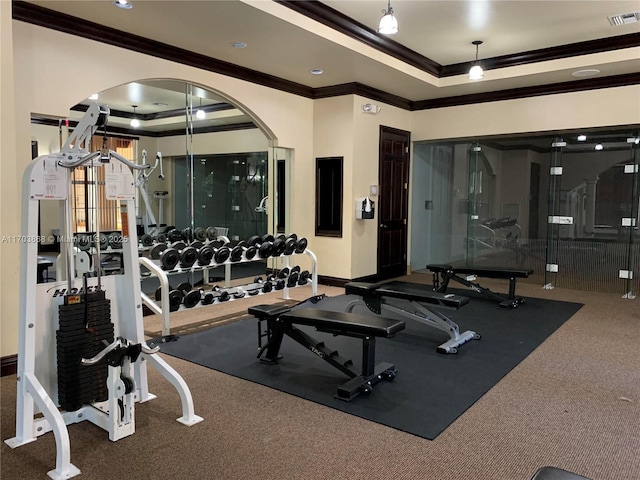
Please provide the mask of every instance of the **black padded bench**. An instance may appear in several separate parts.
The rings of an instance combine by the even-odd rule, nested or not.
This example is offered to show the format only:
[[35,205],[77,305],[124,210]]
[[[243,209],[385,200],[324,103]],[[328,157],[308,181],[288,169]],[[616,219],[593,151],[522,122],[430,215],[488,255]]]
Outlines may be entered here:
[[589,480],[588,478],[569,472],[565,470],[554,467],[542,467],[535,473],[531,480]]
[[[516,278],[526,278],[533,274],[533,270],[529,269],[514,269],[499,267],[456,267],[446,264],[430,264],[426,266],[433,274],[433,285],[436,292],[445,293],[450,281],[453,280],[466,286],[478,293],[480,293],[498,302],[501,307],[506,308],[515,308],[524,302],[524,298],[515,298]],[[478,277],[499,279],[509,279],[509,292],[506,297],[476,283],[472,283]]]
[[382,284],[361,282],[350,282],[345,285],[345,294],[350,295],[357,295],[362,299],[350,301],[346,308],[346,312],[351,312],[355,306],[363,304],[371,311],[377,314],[391,312],[427,325],[447,333],[451,339],[437,347],[437,353],[457,353],[459,346],[473,339],[479,339],[480,335],[472,331],[466,331],[461,334],[458,325],[445,315],[432,307],[440,307],[458,310],[470,301],[467,297],[451,294],[433,292],[429,286],[417,284],[409,284],[405,282],[391,282]]
[[[375,364],[375,337],[389,338],[405,328],[405,323],[400,320],[391,320],[386,318],[307,308],[297,308],[292,310],[288,307],[269,305],[257,305],[248,309],[248,313],[256,317],[259,324],[259,344],[261,336],[261,322],[267,321],[267,343],[261,347],[257,356],[265,364],[277,364],[281,357],[279,353],[284,335],[288,336],[348,376],[350,380],[337,388],[336,398],[349,401],[362,393],[371,393],[373,385],[383,380],[394,380],[396,373],[395,365],[387,363]],[[351,360],[341,357],[338,352],[327,347],[324,342],[318,341],[294,325],[314,326],[317,331],[338,335],[362,338],[362,372],[356,371]],[[265,359],[260,357],[266,351]]]

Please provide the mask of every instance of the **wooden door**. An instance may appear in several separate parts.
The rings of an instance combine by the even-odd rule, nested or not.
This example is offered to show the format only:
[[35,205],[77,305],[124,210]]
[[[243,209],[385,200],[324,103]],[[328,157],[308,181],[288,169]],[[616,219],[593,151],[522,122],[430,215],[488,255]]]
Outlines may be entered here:
[[409,152],[410,133],[385,126],[380,126],[379,157],[378,236],[378,255],[377,276],[379,280],[405,275],[407,263],[407,228],[408,206]]

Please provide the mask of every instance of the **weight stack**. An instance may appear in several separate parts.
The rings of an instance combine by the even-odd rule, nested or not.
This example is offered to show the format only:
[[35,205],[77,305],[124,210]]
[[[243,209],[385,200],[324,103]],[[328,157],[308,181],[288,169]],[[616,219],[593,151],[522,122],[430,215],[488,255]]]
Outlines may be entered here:
[[106,299],[104,291],[97,291],[86,294],[74,295],[65,295],[63,304],[59,306],[59,328],[56,332],[57,354],[58,398],[61,408],[67,411],[76,411],[84,405],[108,399],[107,384],[108,366],[104,359],[93,365],[82,365],[80,359],[93,357],[114,341],[114,326],[111,322],[110,307],[110,300]]

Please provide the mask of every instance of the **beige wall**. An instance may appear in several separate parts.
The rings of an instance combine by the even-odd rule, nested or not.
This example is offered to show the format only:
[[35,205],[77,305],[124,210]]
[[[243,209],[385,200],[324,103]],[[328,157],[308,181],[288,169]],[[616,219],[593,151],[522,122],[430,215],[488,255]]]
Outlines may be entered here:
[[[272,144],[292,149],[292,159],[291,230],[308,238],[310,247],[319,257],[319,274],[341,278],[352,278],[375,273],[376,221],[361,224],[353,219],[354,199],[368,193],[368,186],[377,183],[378,133],[380,124],[411,131],[413,141],[640,123],[640,85],[567,94],[412,112],[381,104],[382,110],[378,115],[362,115],[360,108],[365,99],[358,96],[347,96],[316,101],[239,80],[19,22],[11,22],[10,2],[0,2],[0,22],[2,38],[1,131],[1,232],[20,232],[20,223],[16,209],[4,208],[6,204],[18,205],[21,173],[30,159],[30,113],[67,116],[70,108],[93,93],[141,79],[167,78],[187,81],[217,93],[244,107],[254,120],[272,131]],[[345,157],[344,232],[342,239],[314,238],[314,197],[313,185],[315,157],[334,155]],[[2,296],[2,357],[17,352],[17,296]],[[14,291],[18,273],[17,246],[3,244],[0,259],[3,291]],[[147,150],[155,152],[156,145],[151,145]]]
[[[19,207],[19,190],[21,183],[16,160],[16,112],[14,98],[14,79],[12,37],[11,3],[3,1],[0,4],[0,180],[0,237],[19,235],[20,212]],[[18,330],[18,304],[16,288],[19,271],[19,244],[3,241],[0,247],[0,270],[1,274],[0,295],[0,355],[16,353]],[[20,153],[28,155],[26,145]]]

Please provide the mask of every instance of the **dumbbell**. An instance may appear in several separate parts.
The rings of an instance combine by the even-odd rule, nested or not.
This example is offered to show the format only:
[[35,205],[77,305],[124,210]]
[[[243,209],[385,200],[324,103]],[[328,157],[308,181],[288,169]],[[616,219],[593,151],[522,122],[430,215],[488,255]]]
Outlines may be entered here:
[[213,241],[217,239],[217,233],[215,228],[210,226],[205,229],[206,236],[209,241]]
[[256,256],[257,252],[257,248],[254,246],[247,246],[247,243],[245,241],[241,241],[231,250],[230,257],[231,262],[238,262],[242,260],[243,256],[248,260],[252,260]]
[[[183,301],[184,293],[182,290],[175,289],[169,285],[169,310],[172,312],[178,310]],[[155,299],[160,302],[162,298],[162,291],[161,287],[158,287],[155,292]]]
[[254,283],[246,286],[245,289],[250,295],[254,295],[260,292],[267,293],[271,292],[273,288],[273,284],[269,281],[264,281],[261,276],[254,277]]
[[201,289],[200,291],[202,296],[201,301],[202,305],[209,305],[213,303],[214,303],[216,296],[212,293],[214,292],[205,292],[205,291]]
[[214,257],[214,250],[210,245],[205,245],[198,249],[198,266],[205,266],[209,265]]
[[211,292],[214,296],[214,298],[218,300],[220,302],[224,302],[230,299],[229,291],[220,289],[218,285],[214,285],[211,291]]
[[307,247],[308,243],[307,239],[303,237],[299,239],[298,238],[295,249],[295,253],[299,254],[304,253]]
[[206,242],[208,238],[207,235],[206,229],[202,227],[196,227],[193,232],[194,239],[201,242]]
[[[162,256],[160,257],[163,268],[169,270],[175,268],[178,263],[181,268],[191,268],[198,259],[198,251],[194,248],[185,244],[186,243],[180,241],[172,244],[170,248],[168,248],[162,252]],[[175,252],[178,256],[178,262],[173,264]],[[166,254],[169,258],[165,257]]]
[[153,246],[153,245],[156,241],[156,240],[152,235],[145,233],[140,238],[140,242],[143,247],[148,247]]
[[181,231],[175,228],[172,228],[167,231],[167,239],[168,241],[173,243],[174,242],[182,241],[183,240],[183,236]]
[[87,251],[91,249],[94,245],[93,238],[93,234],[77,233],[74,239],[77,247],[82,251]]
[[173,270],[177,266],[180,261],[180,254],[178,250],[174,248],[170,248],[165,244],[157,244],[151,249],[150,253],[150,257],[157,260],[159,259],[164,270]]
[[271,234],[266,234],[261,237],[256,235],[251,237],[247,242],[249,246],[257,247],[259,258],[268,258],[272,253],[274,238]]
[[109,247],[110,245],[112,249],[121,249],[122,247],[122,239],[123,237],[121,233],[122,232],[116,231],[108,233],[108,241]]
[[297,236],[295,233],[291,233],[285,240],[285,245],[284,254],[287,255],[292,255],[295,251],[297,244]]
[[309,282],[308,281],[312,279],[311,275],[309,271],[305,270],[305,271],[300,272],[298,280],[298,285],[305,285]]

